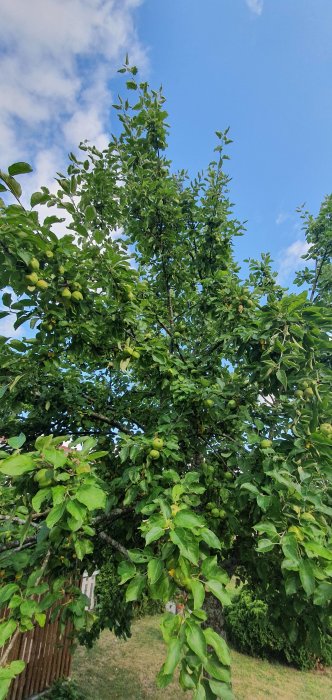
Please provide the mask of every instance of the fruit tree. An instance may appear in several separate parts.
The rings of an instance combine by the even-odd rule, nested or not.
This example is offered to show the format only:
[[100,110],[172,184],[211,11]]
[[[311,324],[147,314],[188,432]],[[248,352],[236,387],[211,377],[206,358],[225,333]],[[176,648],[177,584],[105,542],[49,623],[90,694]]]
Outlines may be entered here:
[[[331,405],[329,397],[331,311],[327,309],[331,248],[331,215],[323,209],[318,218],[304,220],[315,266],[303,272],[304,291],[291,293],[279,286],[268,254],[248,262],[246,280],[234,258],[233,244],[244,228],[232,213],[225,168],[228,133],[216,132],[215,157],[205,172],[191,181],[186,171],[174,172],[167,157],[167,116],[163,94],[138,81],[136,69],[125,64],[128,94],[114,105],[120,127],[103,153],[87,143],[81,143],[79,155],[71,154],[67,173],[58,173],[56,194],[43,187],[32,195],[29,207],[22,204],[21,184],[31,169],[26,163],[16,163],[0,173],[4,201],[0,200],[2,315],[22,332],[1,338],[1,432],[4,436],[0,463],[2,508],[0,566],[3,583],[0,602],[9,606],[9,615],[0,625],[0,642],[7,651],[16,633],[45,622],[45,612],[52,604],[65,618],[70,615],[78,632],[94,622],[76,585],[82,570],[111,559],[118,567],[118,582],[128,607],[143,594],[162,603],[177,596],[184,606],[181,615],[165,614],[161,627],[168,651],[157,680],[160,687],[168,685],[177,666],[181,688],[193,690],[196,700],[232,697],[229,653],[225,642],[209,624],[204,607],[205,596],[216,598],[222,607],[232,603],[227,586],[230,576],[249,581],[275,597],[275,613],[295,642],[304,624],[307,635],[326,628],[331,611],[332,587],[331,519],[332,512]],[[4,688],[21,668],[20,660],[9,665],[4,651],[0,678]],[[66,219],[66,233],[57,237],[53,226]],[[71,591],[71,603],[61,606],[61,594]],[[41,602],[32,599],[37,589]]]

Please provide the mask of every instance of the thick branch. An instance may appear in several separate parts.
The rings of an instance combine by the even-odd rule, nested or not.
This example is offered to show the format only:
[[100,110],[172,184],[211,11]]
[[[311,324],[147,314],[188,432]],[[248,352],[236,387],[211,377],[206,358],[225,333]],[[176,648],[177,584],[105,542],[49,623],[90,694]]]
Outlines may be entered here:
[[104,532],[100,532],[97,536],[106,542],[112,547],[118,551],[128,560],[130,560],[129,554],[127,549],[122,545],[115,540],[106,533]]

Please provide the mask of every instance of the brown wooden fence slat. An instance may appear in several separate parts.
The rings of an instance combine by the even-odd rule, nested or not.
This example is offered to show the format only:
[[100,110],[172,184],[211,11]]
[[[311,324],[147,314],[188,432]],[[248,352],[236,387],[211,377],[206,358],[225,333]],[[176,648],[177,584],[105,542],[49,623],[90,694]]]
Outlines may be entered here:
[[31,631],[19,635],[9,655],[9,661],[20,658],[26,662],[26,668],[12,683],[7,700],[25,700],[31,696],[43,692],[57,679],[68,676],[71,664],[71,655],[70,650],[72,627],[70,621],[66,624],[63,632],[61,634],[59,618],[51,622],[49,612],[48,612],[44,629],[37,626]]

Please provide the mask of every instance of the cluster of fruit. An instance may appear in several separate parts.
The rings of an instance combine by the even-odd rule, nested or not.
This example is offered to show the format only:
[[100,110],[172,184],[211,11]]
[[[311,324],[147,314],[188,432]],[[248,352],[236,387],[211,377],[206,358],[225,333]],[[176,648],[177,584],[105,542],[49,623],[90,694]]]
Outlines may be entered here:
[[160,452],[164,446],[164,442],[162,438],[156,437],[155,437],[152,442],[152,448],[149,452],[149,457],[153,460],[157,460],[160,456]]
[[[28,287],[28,291],[32,292],[37,289],[45,290],[49,287],[49,283],[44,279],[40,277],[40,264],[37,258],[33,257],[29,263],[30,273],[25,276],[29,284]],[[61,292],[61,298],[68,300],[72,300],[76,302],[82,301],[84,297],[81,291],[82,288],[79,282],[73,282],[68,285],[64,286]],[[52,250],[46,250],[45,255],[49,259],[54,257]],[[64,275],[65,269],[63,265],[60,265],[59,270],[60,275]]]
[[320,425],[319,430],[323,437],[327,438],[330,441],[332,441],[332,425],[329,423],[324,423]]
[[128,357],[133,357],[131,358],[139,359],[140,357],[140,353],[129,345],[125,345],[123,349],[123,353]]
[[316,384],[312,383],[314,382],[310,383],[309,382],[305,380],[301,382],[301,388],[297,389],[294,393],[294,394],[297,399],[309,401],[314,397],[315,393],[314,389]]
[[[28,290],[33,292],[37,287],[43,290],[47,289],[49,285],[47,281],[39,277],[38,273],[40,268],[40,264],[37,258],[33,257],[29,262],[29,266],[32,272],[27,275],[26,274],[26,278],[29,283]],[[53,257],[52,251],[46,251],[47,257]]]
[[219,519],[224,519],[226,515],[226,511],[223,509],[218,508],[217,504],[214,502],[208,502],[207,505],[207,509],[210,510],[212,516]]

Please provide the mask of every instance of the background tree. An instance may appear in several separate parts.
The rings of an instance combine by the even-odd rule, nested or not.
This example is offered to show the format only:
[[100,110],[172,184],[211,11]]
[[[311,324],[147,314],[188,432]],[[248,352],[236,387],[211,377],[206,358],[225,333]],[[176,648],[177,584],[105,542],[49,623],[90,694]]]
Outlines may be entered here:
[[[162,94],[137,81],[136,69],[125,65],[128,91],[136,96],[133,102],[120,98],[115,106],[122,127],[103,153],[85,143],[81,144],[82,160],[71,153],[68,174],[57,174],[58,192],[54,195],[45,188],[31,196],[31,209],[23,209],[17,176],[31,169],[25,164],[15,164],[1,174],[3,185],[17,201],[1,205],[1,274],[5,312],[13,317],[15,327],[29,323],[34,331],[22,340],[2,338],[2,402],[1,431],[7,436],[24,432],[30,448],[39,433],[94,437],[105,454],[96,469],[107,495],[105,515],[94,521],[94,553],[85,552],[75,565],[78,571],[96,556],[109,558],[109,545],[120,564],[121,583],[128,583],[126,601],[136,600],[145,590],[152,599],[167,600],[178,592],[185,606],[184,616],[166,616],[162,629],[169,653],[157,680],[162,687],[171,681],[176,664],[181,663],[180,682],[183,688],[195,688],[195,698],[230,697],[229,656],[224,642],[209,628],[203,631],[206,615],[202,608],[206,593],[212,593],[223,606],[231,603],[226,587],[229,574],[254,583],[267,595],[273,594],[279,617],[296,644],[299,614],[310,611],[307,633],[326,628],[331,610],[331,437],[328,364],[322,359],[328,353],[331,312],[306,293],[288,293],[277,284],[268,255],[249,263],[249,277],[244,282],[233,256],[233,238],[242,234],[242,227],[232,214],[224,165],[228,133],[217,132],[216,157],[205,172],[191,182],[186,172],[174,173],[167,157],[167,115]],[[70,220],[67,233],[59,239],[51,230],[63,211]],[[51,215],[43,219],[37,212],[36,205],[50,206]]]

